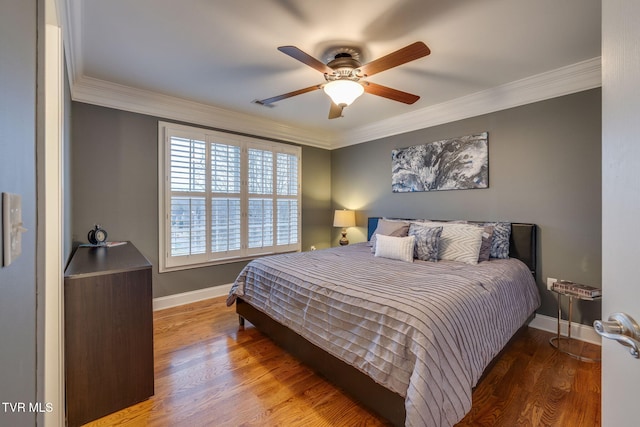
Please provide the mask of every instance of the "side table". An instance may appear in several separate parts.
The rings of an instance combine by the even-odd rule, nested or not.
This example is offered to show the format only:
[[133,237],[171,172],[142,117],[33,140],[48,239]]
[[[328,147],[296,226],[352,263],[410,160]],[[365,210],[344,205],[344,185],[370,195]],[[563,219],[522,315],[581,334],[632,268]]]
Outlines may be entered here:
[[[570,349],[562,349],[560,344],[561,340],[565,340],[569,345],[572,340],[571,333],[573,300],[576,299],[588,301],[593,301],[600,300],[602,296],[591,297],[565,292],[561,290],[552,288],[551,291],[557,294],[558,307],[557,326],[557,335],[549,340],[550,344],[555,348],[562,352],[582,361],[593,362],[599,362],[601,359],[590,358],[573,353]],[[562,315],[561,304],[561,296],[565,296],[569,298],[567,336],[561,336],[561,319]]]

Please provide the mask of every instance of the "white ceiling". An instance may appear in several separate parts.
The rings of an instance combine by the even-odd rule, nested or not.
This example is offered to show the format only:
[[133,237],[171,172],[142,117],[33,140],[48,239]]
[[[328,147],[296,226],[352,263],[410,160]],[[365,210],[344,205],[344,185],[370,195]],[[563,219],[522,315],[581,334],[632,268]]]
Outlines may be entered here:
[[[118,102],[98,99],[115,98],[127,92],[130,99],[155,96],[200,106],[204,114],[221,117],[242,117],[245,123],[254,122],[254,128],[269,126],[285,129],[283,139],[295,139],[295,133],[317,134],[331,143],[358,129],[363,136],[351,135],[358,140],[386,134],[374,129],[381,123],[399,122],[408,117],[414,122],[427,115],[431,117],[436,108],[478,93],[491,93],[491,99],[499,99],[501,92],[511,84],[576,64],[600,62],[600,0],[269,0],[64,0],[65,39],[74,99],[108,105]],[[425,42],[433,52],[429,56],[372,76],[370,81],[419,95],[419,101],[410,106],[366,93],[345,111],[343,118],[327,120],[330,100],[321,90],[280,101],[271,109],[251,102],[324,82],[322,74],[278,51],[277,46],[294,45],[320,60],[327,46],[343,44],[360,46],[364,52],[363,64],[419,40]],[[92,96],[88,87],[101,87]]]

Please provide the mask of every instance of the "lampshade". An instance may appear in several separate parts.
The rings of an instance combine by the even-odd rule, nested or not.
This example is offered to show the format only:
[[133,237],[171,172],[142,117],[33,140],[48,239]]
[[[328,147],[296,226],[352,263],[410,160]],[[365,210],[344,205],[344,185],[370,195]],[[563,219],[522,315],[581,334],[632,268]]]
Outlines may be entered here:
[[329,96],[336,105],[341,106],[348,106],[364,92],[364,89],[362,85],[352,80],[335,80],[325,84],[324,89],[325,93]]
[[355,211],[351,210],[335,210],[333,226],[336,227],[343,227],[341,228],[354,227],[355,225]]

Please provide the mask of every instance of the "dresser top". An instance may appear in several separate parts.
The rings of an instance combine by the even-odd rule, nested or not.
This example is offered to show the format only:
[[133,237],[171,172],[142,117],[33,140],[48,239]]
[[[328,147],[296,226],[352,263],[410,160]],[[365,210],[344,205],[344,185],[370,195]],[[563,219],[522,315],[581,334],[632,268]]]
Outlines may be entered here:
[[146,259],[130,241],[125,244],[111,247],[78,247],[73,255],[69,264],[65,270],[65,278],[74,278],[131,271],[143,269],[151,267],[151,263]]

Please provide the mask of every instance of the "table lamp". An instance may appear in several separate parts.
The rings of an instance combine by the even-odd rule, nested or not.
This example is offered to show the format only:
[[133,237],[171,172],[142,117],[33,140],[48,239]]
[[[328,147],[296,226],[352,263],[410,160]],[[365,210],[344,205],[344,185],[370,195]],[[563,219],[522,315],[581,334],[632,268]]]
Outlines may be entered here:
[[355,226],[355,211],[351,210],[335,210],[333,226],[336,227],[342,227],[340,243],[341,246],[347,245],[350,243],[346,237],[347,233],[346,228]]

